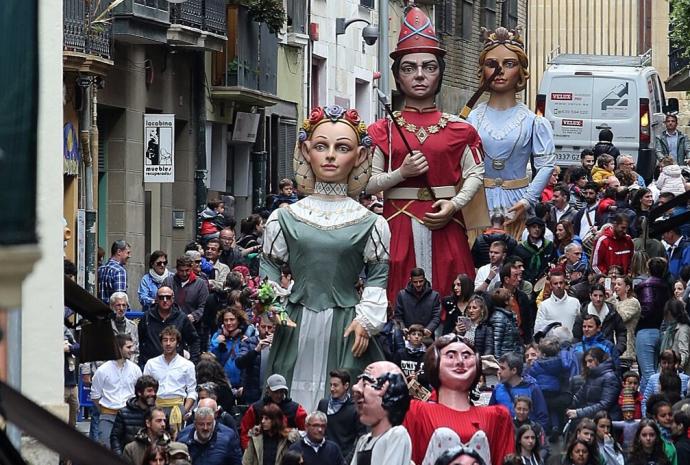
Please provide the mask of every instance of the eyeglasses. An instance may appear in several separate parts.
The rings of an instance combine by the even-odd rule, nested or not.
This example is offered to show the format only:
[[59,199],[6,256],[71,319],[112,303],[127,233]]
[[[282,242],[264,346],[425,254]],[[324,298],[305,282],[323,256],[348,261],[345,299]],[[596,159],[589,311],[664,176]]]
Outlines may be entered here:
[[159,261],[154,263],[156,264],[154,265],[161,266],[166,266],[168,263],[168,261]]
[[160,300],[164,300],[163,301],[167,300],[171,300],[173,299],[173,295],[159,295],[156,297]]

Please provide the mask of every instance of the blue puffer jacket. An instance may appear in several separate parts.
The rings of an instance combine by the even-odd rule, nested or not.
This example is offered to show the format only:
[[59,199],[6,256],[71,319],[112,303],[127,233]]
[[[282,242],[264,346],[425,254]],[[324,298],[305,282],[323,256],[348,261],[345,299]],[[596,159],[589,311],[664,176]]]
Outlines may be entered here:
[[526,369],[525,373],[534,378],[542,391],[553,392],[557,392],[561,391],[561,379],[567,378],[569,379],[578,374],[578,366],[577,361],[571,350],[564,348],[555,356],[540,358],[534,361],[530,367]]
[[259,340],[258,336],[251,336],[241,343],[245,346],[247,350],[241,349],[244,354],[236,358],[235,363],[237,368],[242,369],[241,384],[244,388],[243,395],[244,402],[249,405],[259,400],[262,396],[262,389],[260,377],[261,369],[261,353],[255,350]]
[[622,416],[617,400],[621,389],[621,384],[614,370],[611,360],[606,360],[598,366],[588,371],[589,375],[582,386],[574,396],[573,403],[576,409],[577,418],[592,417],[597,412],[601,410],[609,412],[613,420],[619,420]]
[[615,345],[609,340],[605,338],[603,333],[599,332],[595,336],[589,337],[583,336],[581,342],[574,344],[573,351],[579,363],[581,368],[584,366],[584,362],[583,358],[585,352],[592,348],[598,348],[600,349],[609,356],[614,367],[616,370],[620,365],[619,352]]
[[242,453],[238,436],[231,428],[216,422],[216,427],[209,441],[203,444],[194,439],[194,434],[195,430],[193,425],[188,426],[180,432],[177,441],[187,445],[192,461],[196,465],[241,465],[242,461]]
[[518,397],[527,397],[531,399],[532,403],[532,408],[529,415],[529,419],[537,422],[545,429],[548,427],[549,419],[547,406],[541,390],[534,379],[528,375],[524,375],[521,383],[516,386],[512,387],[506,383],[501,383],[497,385],[492,394],[489,405],[495,405],[499,404],[505,406],[510,411],[511,417],[515,417],[514,404],[514,400]]
[[240,339],[243,337],[241,333],[234,338],[226,340],[225,343],[220,343],[218,340],[222,330],[218,330],[212,336],[210,344],[210,350],[216,357],[218,361],[224,368],[226,374],[232,386],[241,386],[242,378],[241,380],[242,371],[236,364],[236,359],[246,354],[250,347]]

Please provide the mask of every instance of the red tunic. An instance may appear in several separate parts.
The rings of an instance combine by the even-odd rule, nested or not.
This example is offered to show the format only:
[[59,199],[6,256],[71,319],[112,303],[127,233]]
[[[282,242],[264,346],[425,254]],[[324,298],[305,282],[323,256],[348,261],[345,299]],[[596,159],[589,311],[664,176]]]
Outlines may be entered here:
[[477,431],[482,430],[487,435],[493,465],[502,465],[505,456],[514,452],[514,432],[513,423],[507,409],[500,405],[484,407],[471,407],[467,412],[460,412],[440,404],[412,400],[410,408],[406,415],[403,424],[407,429],[412,441],[412,460],[417,464],[421,464],[424,458],[432,435],[437,428],[448,427],[458,434],[463,443],[468,443]]
[[[458,186],[462,180],[462,160],[464,156],[472,157],[472,164],[482,163],[482,150],[479,135],[471,125],[461,121],[451,122],[437,133],[431,134],[422,145],[414,134],[403,129],[407,141],[412,149],[421,151],[428,160],[429,166],[426,177],[431,186]],[[391,233],[390,256],[390,267],[388,281],[388,300],[395,303],[396,294],[408,284],[410,270],[417,266],[415,259],[412,228],[410,215],[420,220],[432,209],[433,201],[407,200],[388,200],[384,204],[384,215],[388,220]],[[452,284],[458,273],[464,273],[474,280],[475,270],[468,243],[462,213],[458,211],[453,220],[442,229],[432,232],[432,287],[444,296],[451,294]],[[368,131],[372,139],[385,156],[385,171],[389,171],[388,119],[381,119],[369,126]],[[401,114],[407,122],[426,128],[439,122],[442,114],[436,110],[428,112],[405,111]],[[392,127],[392,154],[390,171],[398,169],[408,152],[396,129]],[[425,187],[424,176],[419,176],[405,180],[394,187]],[[406,213],[398,213],[403,208]]]

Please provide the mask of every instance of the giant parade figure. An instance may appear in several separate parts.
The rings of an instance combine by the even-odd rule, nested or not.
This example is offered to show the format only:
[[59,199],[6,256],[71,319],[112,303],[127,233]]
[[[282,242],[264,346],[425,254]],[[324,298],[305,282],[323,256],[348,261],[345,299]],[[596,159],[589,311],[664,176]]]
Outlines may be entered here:
[[372,177],[366,189],[367,193],[384,192],[385,200],[383,213],[390,226],[392,236],[388,288],[388,300],[394,303],[396,293],[406,286],[411,269],[417,267],[424,269],[432,287],[443,295],[450,294],[453,279],[459,272],[474,277],[475,271],[466,235],[467,225],[462,210],[482,187],[484,170],[481,142],[476,130],[458,117],[440,112],[435,104],[435,97],[440,89],[445,66],[444,57],[446,52],[441,48],[431,21],[421,9],[411,6],[406,9],[396,49],[390,55],[393,60],[392,70],[398,89],[405,97],[405,105],[402,111],[393,113],[393,119],[382,119],[369,126],[369,133],[376,147],[374,155]]
[[[371,141],[357,112],[335,105],[314,108],[300,130],[294,165],[298,189],[307,196],[294,204],[275,210],[266,222],[261,261],[261,275],[274,284],[280,282],[282,265],[288,264],[294,280],[285,308],[269,306],[272,314],[279,314],[266,372],[283,374],[289,383],[292,398],[311,412],[328,391],[329,373],[336,368],[348,369],[355,378],[370,363],[385,359],[376,339],[369,339],[381,330],[386,320],[386,287],[390,233],[386,221],[351,198],[360,195],[369,177],[371,161]],[[355,288],[360,272],[366,265],[367,281],[360,297]]]
[[[479,105],[469,114],[468,121],[479,131],[485,154],[485,176],[483,181],[490,213],[504,213],[508,219],[506,228],[518,241],[524,228],[527,214],[540,199],[541,195],[549,180],[555,164],[555,152],[552,129],[548,120],[531,112],[525,104],[517,101],[516,94],[525,89],[529,76],[528,61],[518,29],[511,31],[499,26],[494,33],[484,30],[484,48],[480,55],[479,67],[480,87],[489,81],[490,96],[488,102]],[[531,156],[536,170],[531,181],[527,171]]]

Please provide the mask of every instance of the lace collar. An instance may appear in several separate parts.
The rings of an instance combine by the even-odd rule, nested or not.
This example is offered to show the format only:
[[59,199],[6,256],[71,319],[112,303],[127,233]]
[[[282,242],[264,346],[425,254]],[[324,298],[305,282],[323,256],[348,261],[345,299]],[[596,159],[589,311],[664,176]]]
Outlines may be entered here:
[[348,184],[343,184],[329,183],[317,181],[314,188],[314,194],[318,194],[330,196],[347,196]]
[[[485,102],[478,106],[476,110],[479,114],[478,130],[482,135],[487,134],[495,140],[503,140],[517,128],[521,126],[524,119],[528,117],[531,113],[527,106],[522,103],[518,103],[515,107],[503,111],[491,109]],[[492,122],[492,115],[487,115],[487,110],[499,113],[512,112],[512,115],[505,121],[500,123],[500,126],[496,127]]]

